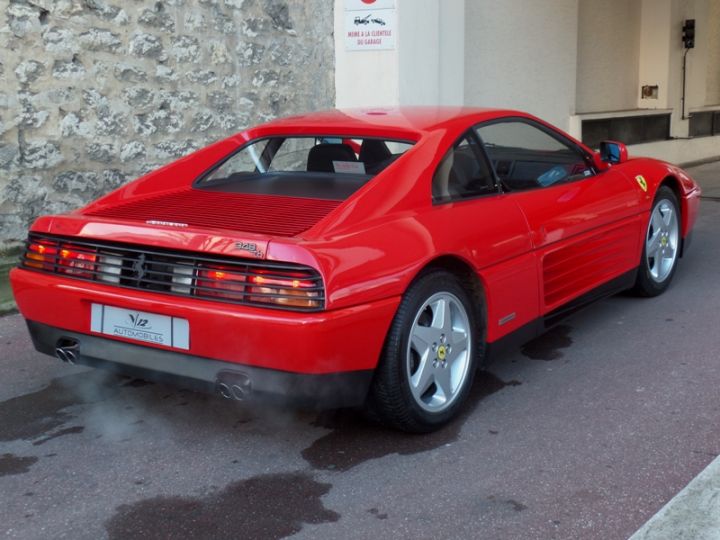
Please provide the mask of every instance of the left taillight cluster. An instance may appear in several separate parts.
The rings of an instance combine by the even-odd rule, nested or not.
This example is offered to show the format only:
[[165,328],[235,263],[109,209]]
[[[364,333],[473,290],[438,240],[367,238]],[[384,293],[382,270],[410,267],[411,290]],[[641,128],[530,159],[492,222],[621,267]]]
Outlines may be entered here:
[[95,276],[97,263],[97,251],[86,247],[63,243],[46,241],[42,242],[29,242],[25,256],[24,265],[28,267],[84,278],[91,279]]
[[180,296],[191,296],[218,301],[303,311],[316,311],[324,308],[325,298],[323,280],[316,270],[305,266],[268,261],[246,260],[220,260],[202,256],[151,250],[128,246],[98,244],[89,242],[31,235],[21,264],[25,268],[60,274],[79,279],[92,280],[115,286],[158,292]]

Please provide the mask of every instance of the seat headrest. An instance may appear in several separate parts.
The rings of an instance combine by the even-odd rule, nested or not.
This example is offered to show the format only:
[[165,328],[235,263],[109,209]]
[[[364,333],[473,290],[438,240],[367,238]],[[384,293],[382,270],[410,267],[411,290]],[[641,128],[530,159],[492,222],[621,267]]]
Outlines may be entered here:
[[307,167],[307,172],[335,172],[333,165],[333,161],[347,161],[356,162],[357,158],[354,152],[350,146],[345,144],[319,144],[310,149],[308,154]]
[[362,143],[359,154],[359,161],[364,162],[366,166],[371,166],[389,159],[392,155],[384,141],[376,139],[365,139]]

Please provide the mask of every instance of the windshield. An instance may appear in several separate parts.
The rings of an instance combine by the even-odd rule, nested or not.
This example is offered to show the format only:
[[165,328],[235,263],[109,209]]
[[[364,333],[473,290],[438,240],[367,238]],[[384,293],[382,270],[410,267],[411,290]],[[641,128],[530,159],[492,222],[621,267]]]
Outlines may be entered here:
[[368,138],[326,137],[271,137],[250,142],[197,181],[196,187],[221,191],[344,200],[388,166],[412,146],[410,142]]

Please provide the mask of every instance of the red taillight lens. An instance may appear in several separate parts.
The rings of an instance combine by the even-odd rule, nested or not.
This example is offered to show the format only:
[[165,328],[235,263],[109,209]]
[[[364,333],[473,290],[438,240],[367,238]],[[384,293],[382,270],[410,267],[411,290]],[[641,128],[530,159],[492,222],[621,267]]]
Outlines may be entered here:
[[296,272],[281,270],[249,269],[243,273],[236,268],[217,266],[206,266],[198,270],[195,285],[195,294],[199,296],[220,298],[257,304],[266,304],[285,307],[313,309],[322,307],[321,291],[322,287],[318,277],[314,278],[307,272]]
[[59,264],[58,272],[79,277],[92,279],[95,273],[97,257],[96,254],[80,250],[84,249],[70,245],[65,245],[59,250],[58,266]]
[[198,296],[226,298],[236,300],[240,300],[245,290],[246,276],[235,271],[233,269],[219,266],[204,268],[198,270],[195,288],[195,294]]
[[50,271],[54,271],[57,257],[57,244],[35,242],[31,242],[28,246],[25,258],[24,264],[29,267]]
[[85,248],[48,241],[35,241],[29,243],[25,256],[24,265],[31,268],[72,275],[78,277],[92,279],[95,274],[96,255]]
[[248,280],[251,284],[248,288],[249,302],[265,303],[291,307],[306,308],[316,308],[321,307],[319,298],[318,283],[308,278],[307,273],[294,272],[268,273],[258,271],[258,275],[250,276]]

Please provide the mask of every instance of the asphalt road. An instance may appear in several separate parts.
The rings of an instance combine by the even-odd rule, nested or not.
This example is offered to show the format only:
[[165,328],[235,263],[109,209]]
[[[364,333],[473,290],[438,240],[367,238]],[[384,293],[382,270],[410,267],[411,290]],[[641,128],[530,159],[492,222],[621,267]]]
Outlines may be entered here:
[[441,432],[426,436],[402,435],[373,426],[352,412],[317,414],[275,408],[239,406],[218,398],[72,367],[33,351],[20,316],[0,318],[0,538],[128,539],[183,538],[357,538],[626,539],[720,453],[720,361],[720,289],[717,285],[720,258],[720,202],[706,200],[691,250],[682,261],[671,290],[656,300],[619,296],[600,302],[533,343],[498,360],[479,379],[463,417]]

